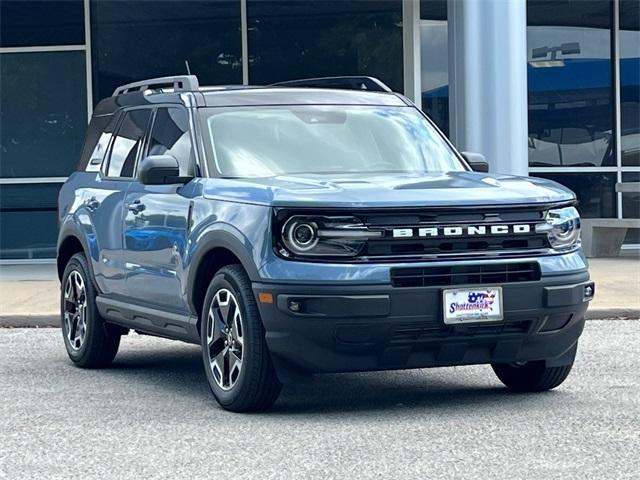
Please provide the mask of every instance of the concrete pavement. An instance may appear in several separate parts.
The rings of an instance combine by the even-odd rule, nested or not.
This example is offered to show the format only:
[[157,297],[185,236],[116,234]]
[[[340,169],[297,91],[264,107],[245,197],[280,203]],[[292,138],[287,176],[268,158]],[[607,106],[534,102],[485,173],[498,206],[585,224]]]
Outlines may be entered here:
[[113,367],[105,370],[81,370],[70,365],[58,329],[0,329],[0,478],[15,480],[38,478],[80,478],[87,480],[104,478],[333,479],[343,478],[464,479],[638,479],[640,452],[640,322],[616,321],[590,321],[586,326],[572,374],[557,390],[540,394],[512,394],[502,387],[488,366],[480,366],[319,376],[301,384],[287,386],[271,413],[246,415],[227,413],[217,407],[207,388],[198,347],[134,334],[125,337]]
[[[0,265],[0,327],[34,327],[59,326],[59,284],[55,271],[55,264],[47,265]],[[587,313],[587,318],[627,318],[636,319],[640,318],[640,259],[636,257],[623,257],[608,259],[590,259],[591,274],[596,283],[596,296]]]

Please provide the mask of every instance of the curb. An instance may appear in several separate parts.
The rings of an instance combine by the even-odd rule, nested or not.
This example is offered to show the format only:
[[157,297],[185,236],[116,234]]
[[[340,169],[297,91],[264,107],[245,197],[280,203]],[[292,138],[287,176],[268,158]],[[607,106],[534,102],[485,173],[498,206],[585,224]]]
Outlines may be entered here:
[[8,315],[6,314],[0,315],[0,328],[56,328],[60,327],[60,315],[56,313],[57,314],[42,314],[26,315],[22,314],[14,315]]
[[608,308],[593,309],[589,308],[584,316],[586,320],[618,319],[633,320],[640,320],[640,309],[632,308]]
[[[59,314],[25,315],[10,315],[4,314],[0,316],[0,328],[60,328],[60,319]],[[585,320],[640,320],[640,309],[630,308],[611,308],[609,309],[588,309],[585,315]]]

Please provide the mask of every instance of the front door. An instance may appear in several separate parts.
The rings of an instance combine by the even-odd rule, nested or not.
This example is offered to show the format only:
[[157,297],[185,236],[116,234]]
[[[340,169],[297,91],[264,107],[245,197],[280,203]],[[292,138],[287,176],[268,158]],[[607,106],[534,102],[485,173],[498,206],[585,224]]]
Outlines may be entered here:
[[[124,248],[127,294],[135,302],[179,313],[188,313],[188,305],[182,292],[186,279],[183,262],[185,258],[191,205],[190,185],[144,185],[135,178],[126,194],[124,222]],[[180,107],[159,107],[156,111],[147,145],[146,156],[165,154],[172,155],[178,160],[181,176],[193,176],[193,155],[188,125],[188,115],[185,109]]]

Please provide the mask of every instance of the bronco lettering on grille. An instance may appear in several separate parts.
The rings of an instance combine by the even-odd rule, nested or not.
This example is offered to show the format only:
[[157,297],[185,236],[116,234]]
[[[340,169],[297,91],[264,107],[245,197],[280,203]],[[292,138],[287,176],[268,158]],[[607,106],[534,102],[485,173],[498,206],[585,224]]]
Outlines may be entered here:
[[517,234],[527,234],[532,232],[532,226],[529,224],[516,224],[512,225],[478,225],[456,226],[434,227],[400,228],[394,228],[391,235],[395,238],[404,238],[421,237],[425,238],[432,237],[472,236]]

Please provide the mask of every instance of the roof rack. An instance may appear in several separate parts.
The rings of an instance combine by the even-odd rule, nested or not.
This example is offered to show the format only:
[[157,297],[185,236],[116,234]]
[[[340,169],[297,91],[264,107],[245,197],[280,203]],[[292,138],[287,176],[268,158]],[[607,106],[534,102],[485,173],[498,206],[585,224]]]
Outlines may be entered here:
[[112,96],[116,96],[135,91],[143,91],[152,88],[173,88],[174,92],[183,91],[198,91],[199,87],[199,83],[197,77],[194,75],[184,75],[182,76],[175,76],[155,78],[123,85],[117,88],[114,92]]
[[277,82],[268,86],[297,87],[324,88],[330,88],[373,91],[382,92],[392,92],[391,88],[377,78],[368,76],[337,76],[333,77],[323,77]]
[[[381,92],[392,92],[391,88],[377,78],[368,76],[337,76],[333,77],[323,77],[285,81],[272,84],[266,87],[301,87],[358,90]],[[150,89],[159,89],[164,88],[171,89],[175,92],[192,92],[200,90],[198,78],[194,75],[183,75],[154,78],[127,84],[116,88],[112,96],[117,96],[122,94]],[[215,87],[204,87],[210,90],[221,90],[250,88],[246,86],[219,86]]]

